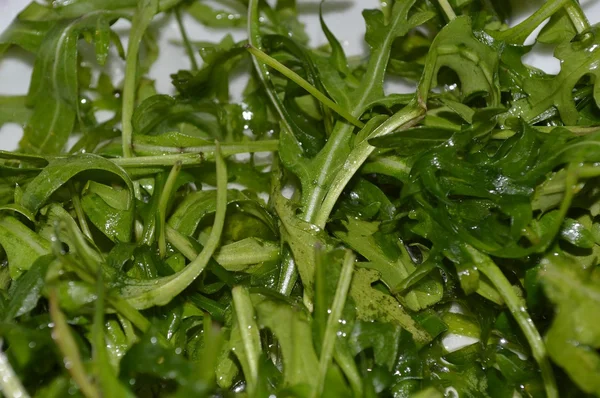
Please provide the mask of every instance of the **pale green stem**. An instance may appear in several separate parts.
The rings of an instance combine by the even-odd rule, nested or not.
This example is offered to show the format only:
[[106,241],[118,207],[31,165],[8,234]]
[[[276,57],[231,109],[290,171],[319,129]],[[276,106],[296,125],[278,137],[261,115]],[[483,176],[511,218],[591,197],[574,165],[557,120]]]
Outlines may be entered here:
[[50,316],[54,325],[53,328],[52,336],[60,350],[63,357],[64,366],[85,397],[90,398],[100,398],[101,395],[89,379],[81,358],[80,351],[68,325],[66,318],[60,309],[58,301],[58,294],[55,289],[51,289],[49,299],[49,308]]
[[[221,144],[221,152],[223,156],[227,156],[235,154],[261,152],[273,152],[278,150],[279,146],[279,140],[262,140],[258,141],[254,141],[235,143],[225,143]],[[215,145],[192,146],[186,147],[164,146],[136,143],[134,139],[133,147],[135,152],[148,152],[160,154],[190,154],[215,153]]]
[[202,272],[218,247],[223,229],[227,206],[227,166],[220,154],[220,149],[217,143],[216,159],[217,189],[217,196],[215,218],[212,229],[204,247],[200,254],[182,270],[175,274],[161,278],[149,280],[129,280],[121,290],[121,296],[135,309],[145,309],[154,306],[167,304],[170,300],[188,287]]
[[316,99],[352,124],[360,128],[364,127],[364,123],[363,123],[352,115],[347,111],[326,96],[300,76],[276,60],[257,48],[250,45],[248,45],[248,51],[261,62],[273,68],[303,88],[308,92]]
[[369,137],[361,142],[352,150],[345,163],[334,179],[320,207],[317,211],[314,220],[314,224],[320,228],[324,228],[331,213],[339,197],[347,184],[366,160],[375,148],[368,143],[368,139],[386,135],[402,127],[407,128],[413,125],[419,121],[424,113],[424,109],[415,105],[408,105],[388,119],[372,133]]
[[548,398],[558,398],[558,392],[551,364],[549,360],[544,342],[528,313],[524,300],[516,295],[515,291],[506,277],[494,262],[488,256],[467,245],[467,249],[477,264],[478,269],[490,280],[506,304],[512,315],[529,343],[533,355],[540,368],[541,374],[545,384],[546,392]]
[[[23,386],[19,378],[14,371],[5,353],[0,349],[0,389],[5,397],[13,398],[29,398],[30,396]],[[3,341],[0,338],[0,348]]]
[[454,20],[456,17],[456,15],[450,4],[449,4],[447,0],[438,0],[438,2],[440,6],[446,15],[447,19],[450,21]]
[[580,34],[590,29],[590,24],[585,14],[581,8],[577,0],[571,0],[569,4],[565,6],[565,9],[578,34]]
[[82,207],[79,192],[75,188],[74,184],[71,180],[69,183],[69,188],[71,195],[72,201],[79,224],[81,230],[85,236],[89,239],[93,241],[92,235],[87,222],[85,214]]
[[[146,318],[136,309],[120,296],[113,294],[108,297],[107,300],[112,307],[125,319],[126,319],[130,322],[143,333],[147,331],[151,325],[147,318]],[[131,336],[127,338],[131,340]]]
[[162,259],[166,254],[166,240],[165,229],[167,208],[171,197],[175,188],[177,178],[181,169],[181,162],[176,162],[169,174],[163,190],[160,194],[158,209],[159,236],[158,238],[159,254]]
[[186,51],[190,60],[191,66],[192,71],[198,71],[198,66],[194,50],[190,42],[181,17],[180,7],[177,7],[174,12],[176,19],[182,38],[183,43]]
[[124,157],[133,157],[132,142],[133,131],[132,118],[135,105],[139,50],[144,34],[152,19],[158,9],[158,0],[140,0],[132,22],[131,32],[129,38],[127,49],[125,72],[122,101],[122,148]]
[[197,165],[204,162],[204,157],[200,154],[178,154],[176,155],[165,155],[149,156],[130,158],[125,158],[127,157],[110,159],[114,163],[122,167],[138,167],[161,166],[172,166],[179,162],[182,166],[189,165]]
[[327,322],[323,340],[319,364],[319,368],[317,386],[313,391],[312,398],[316,398],[322,395],[325,384],[325,379],[327,374],[327,370],[331,362],[333,356],[339,323],[346,300],[353,274],[354,264],[356,257],[352,251],[347,250],[344,259],[342,268],[335,295]]
[[257,384],[259,360],[261,349],[259,329],[256,323],[254,310],[250,296],[246,288],[242,286],[237,286],[232,289],[233,302],[236,316],[243,345],[246,358],[247,358],[250,374],[245,375],[248,388],[249,396],[254,397]]

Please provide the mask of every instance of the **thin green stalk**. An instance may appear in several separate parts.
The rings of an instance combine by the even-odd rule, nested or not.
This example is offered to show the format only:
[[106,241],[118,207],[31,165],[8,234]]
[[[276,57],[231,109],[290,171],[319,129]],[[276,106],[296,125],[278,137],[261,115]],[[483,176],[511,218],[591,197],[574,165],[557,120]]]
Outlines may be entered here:
[[[215,145],[191,146],[187,147],[163,146],[138,143],[134,139],[133,147],[135,152],[155,153],[160,155],[167,154],[206,154],[215,152]],[[221,152],[223,156],[245,153],[264,152],[274,152],[278,150],[279,146],[279,140],[261,140],[259,141],[253,141],[237,143],[225,143],[221,144]]]
[[323,340],[319,364],[319,368],[317,386],[313,391],[312,397],[316,398],[322,395],[325,384],[325,379],[327,374],[327,370],[332,360],[337,334],[337,330],[349,289],[353,274],[354,264],[356,257],[352,251],[347,250],[345,255],[341,272],[331,309],[327,322]]
[[122,315],[121,313],[117,313],[117,318],[124,332],[126,339],[128,345],[130,346],[139,340],[135,332],[133,323],[127,318]]
[[456,15],[450,4],[449,4],[447,0],[438,0],[438,2],[440,6],[446,15],[447,19],[450,21],[454,20],[456,17]]
[[589,30],[591,26],[585,14],[581,8],[577,0],[570,0],[569,4],[564,7],[578,34],[582,33]]
[[341,349],[337,345],[334,351],[334,358],[337,364],[340,368],[348,380],[355,397],[363,397],[363,393],[362,376],[358,370],[355,362],[354,358],[348,350]]
[[[283,235],[281,238],[281,259],[280,270],[278,278],[277,291],[285,296],[289,296],[291,293],[299,277],[294,257],[292,252]],[[280,162],[278,157],[273,157],[272,162],[271,185],[271,190],[269,198],[269,204],[276,209],[284,199],[282,195]]]
[[277,290],[282,294],[286,296],[290,295],[296,282],[297,282],[298,276],[294,258],[289,247],[285,246],[284,249],[284,253],[282,257],[282,265],[279,277]]
[[129,321],[138,329],[143,333],[147,331],[151,325],[147,318],[145,317],[136,309],[120,296],[115,294],[116,295],[108,295],[107,300],[114,309],[123,317]]
[[364,127],[364,123],[363,123],[347,111],[326,96],[300,76],[276,60],[257,48],[249,44],[247,48],[249,52],[261,62],[273,68],[303,88],[308,92],[316,99],[352,124],[360,128]]
[[19,378],[14,371],[5,353],[1,349],[3,341],[0,338],[0,389],[5,397],[10,397],[29,398],[30,396],[23,386]]
[[167,155],[147,156],[131,158],[126,157],[110,159],[114,163],[124,168],[131,167],[169,166],[172,166],[179,162],[182,166],[189,165],[197,165],[204,162],[204,157],[200,154],[179,154],[175,155]]
[[385,135],[402,128],[408,128],[416,124],[422,117],[424,113],[424,109],[414,103],[407,106],[388,119],[375,130],[368,138],[359,143],[352,151],[348,157],[343,168],[341,168],[333,180],[323,201],[314,218],[314,224],[320,228],[324,228],[331,212],[343,190],[351,179],[373,151],[375,148],[368,143],[368,139]]
[[122,141],[123,157],[133,157],[132,142],[133,131],[132,120],[133,112],[135,104],[139,49],[145,32],[158,10],[158,0],[142,0],[138,2],[138,7],[132,21],[132,25],[128,43],[122,101]]
[[149,280],[126,280],[125,285],[121,290],[121,295],[133,308],[144,309],[167,304],[174,297],[187,288],[202,272],[218,247],[223,229],[227,207],[227,166],[220,154],[220,149],[217,143],[216,159],[217,189],[216,210],[212,229],[204,247],[200,254],[182,270],[175,274],[166,277]]
[[93,241],[92,235],[88,225],[86,217],[82,207],[79,193],[76,189],[73,182],[71,180],[69,183],[69,190],[71,195],[72,201],[80,228],[84,235],[89,239]]
[[196,250],[190,242],[185,236],[175,229],[167,225],[165,229],[166,233],[166,237],[170,244],[171,244],[188,259],[192,261],[198,256],[198,252]]
[[195,71],[199,70],[194,50],[190,42],[185,28],[183,24],[182,18],[181,16],[180,7],[176,7],[174,12],[176,19],[182,38],[183,43],[191,63],[191,69]]
[[159,234],[158,238],[159,254],[162,259],[166,254],[166,243],[165,226],[166,222],[167,208],[176,186],[176,181],[181,169],[181,162],[176,162],[170,172],[162,192],[161,191],[158,207],[158,224]]
[[100,398],[101,394],[99,392],[89,379],[85,368],[83,364],[78,346],[72,334],[66,318],[60,309],[58,301],[58,294],[56,290],[51,288],[49,298],[49,310],[52,321],[54,325],[52,335],[58,346],[62,354],[64,365],[66,369],[83,394],[88,398]]
[[255,313],[250,296],[246,288],[242,286],[237,286],[232,289],[233,302],[240,333],[249,370],[249,374],[245,374],[249,394],[250,398],[255,396],[258,374],[259,359],[261,351],[259,328],[255,320]]
[[[261,82],[266,89],[265,91],[270,100],[271,103],[279,115],[280,124],[282,125],[282,129],[289,131],[294,131],[285,116],[285,112],[282,108],[282,104],[276,96],[273,90],[270,89],[272,85],[267,67],[264,63],[260,62],[257,57],[253,56],[251,58],[258,76]],[[262,49],[262,42],[260,30],[259,0],[249,0],[248,7],[248,43],[253,47],[257,49]]]
[[558,398],[558,392],[551,364],[549,360],[544,342],[529,315],[524,300],[516,295],[513,287],[497,265],[493,262],[491,258],[472,247],[467,246],[467,249],[477,264],[478,268],[484,275],[488,277],[506,304],[527,340],[530,346],[533,355],[540,368],[541,374],[545,385],[546,393],[549,398]]

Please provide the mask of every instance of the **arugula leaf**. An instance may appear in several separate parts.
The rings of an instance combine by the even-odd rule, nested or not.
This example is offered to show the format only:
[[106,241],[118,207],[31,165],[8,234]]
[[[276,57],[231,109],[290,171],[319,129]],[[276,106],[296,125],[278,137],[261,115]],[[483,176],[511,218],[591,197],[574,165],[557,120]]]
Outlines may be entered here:
[[[33,107],[33,112],[25,130],[20,146],[28,152],[54,154],[59,153],[64,147],[73,129],[79,104],[78,71],[77,59],[78,55],[77,43],[80,35],[90,32],[99,37],[110,29],[109,20],[121,17],[122,14],[106,11],[92,13],[81,18],[70,21],[59,22],[49,30],[40,46],[34,67],[27,99],[29,105]],[[106,47],[101,51],[107,51]]]
[[564,368],[583,391],[598,395],[600,391],[600,387],[597,381],[593,376],[600,366],[600,357],[597,350],[600,345],[600,331],[595,323],[591,321],[590,315],[596,312],[600,303],[597,298],[600,287],[596,270],[584,271],[566,257],[557,254],[548,257],[542,262],[543,269],[540,275],[546,293],[552,302],[557,304],[555,317],[546,337],[549,355],[559,365]]
[[[381,3],[380,10],[364,10],[366,55],[350,57],[327,25],[328,13],[293,0],[186,2],[178,0],[76,0],[29,4],[0,37],[0,57],[12,57],[12,45],[36,56],[28,95],[0,97],[0,122],[26,125],[20,152],[0,151],[0,343],[0,390],[6,396],[246,396],[485,397],[598,395],[599,333],[596,323],[600,245],[599,105],[596,80],[597,34],[576,0],[550,0],[517,26],[506,25],[516,16],[507,1],[440,0],[433,2],[398,0]],[[174,93],[156,91],[154,63],[165,44],[159,39],[172,12],[181,38],[168,45],[182,45],[190,60],[190,70],[171,70]],[[553,46],[562,71],[552,76],[523,63],[523,56],[538,49],[522,42],[548,19],[536,41]],[[304,17],[314,11],[328,44],[311,47]],[[125,61],[123,80],[113,68],[112,49]],[[215,28],[227,31],[216,43],[201,34]],[[240,101],[232,97],[242,76],[249,76]],[[396,93],[396,82],[417,84],[407,93]],[[240,25],[247,25],[249,38],[236,39]],[[111,28],[119,18],[133,21],[115,30]],[[186,29],[191,19],[207,29]],[[111,111],[111,117],[101,122],[99,111]],[[332,4],[331,10],[344,11],[346,4]],[[118,37],[128,35],[127,52]]]
[[11,216],[2,216],[0,219],[0,241],[8,259],[11,277],[16,279],[23,271],[30,269],[37,259],[52,252],[50,242],[34,232],[17,219]]

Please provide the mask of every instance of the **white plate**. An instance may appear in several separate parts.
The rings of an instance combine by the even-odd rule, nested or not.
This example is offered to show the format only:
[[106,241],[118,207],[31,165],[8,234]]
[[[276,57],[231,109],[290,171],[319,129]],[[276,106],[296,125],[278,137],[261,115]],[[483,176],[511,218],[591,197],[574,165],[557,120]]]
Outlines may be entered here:
[[[360,54],[364,52],[363,36],[365,31],[364,23],[360,11],[365,8],[376,8],[380,5],[380,0],[333,1],[329,0],[325,9],[332,10],[324,15],[329,27],[340,40],[349,55]],[[159,41],[160,55],[150,74],[155,79],[158,91],[162,93],[173,93],[169,75],[180,69],[189,68],[189,61],[182,47],[171,44],[172,40],[180,40],[179,30],[173,18],[159,19],[155,23],[162,25]],[[23,51],[11,50],[7,56],[0,60],[0,95],[26,94],[30,79],[32,56]],[[326,44],[326,40],[320,28],[318,17],[319,0],[298,0],[299,18],[305,23],[312,45]],[[229,30],[211,29],[201,26],[190,18],[186,18],[184,22],[187,28],[191,40],[205,40],[218,41],[225,33],[232,33],[235,39],[241,39],[247,36],[244,29]],[[548,48],[536,46],[535,50],[526,56],[525,61],[549,73],[556,73],[560,68],[559,62],[554,58]],[[30,2],[26,0],[0,0],[0,32],[4,30],[23,7]],[[8,124],[0,128],[0,149],[15,150],[22,135],[22,126]],[[519,16],[513,23],[518,23],[541,5],[544,1],[519,0],[513,2]],[[600,23],[600,0],[582,0],[581,4],[591,23]],[[123,77],[123,63],[115,58],[108,64],[112,74],[118,78]],[[233,81],[232,93],[235,98],[243,87],[245,80],[242,76]],[[404,91],[411,88],[393,83],[387,90]],[[126,46],[127,23],[121,21],[116,29],[122,30]],[[530,43],[537,33],[528,38]]]

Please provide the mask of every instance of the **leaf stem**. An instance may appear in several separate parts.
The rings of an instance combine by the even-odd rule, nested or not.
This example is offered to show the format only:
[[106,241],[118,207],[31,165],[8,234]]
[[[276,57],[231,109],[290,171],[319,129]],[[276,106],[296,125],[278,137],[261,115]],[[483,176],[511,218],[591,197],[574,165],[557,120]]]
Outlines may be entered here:
[[449,4],[447,0],[438,0],[438,2],[440,6],[444,12],[448,20],[451,21],[455,19],[456,15],[450,4]]
[[140,44],[144,34],[152,19],[158,10],[158,0],[142,0],[138,2],[138,7],[133,18],[130,36],[128,41],[122,102],[122,148],[124,157],[133,157],[132,142],[133,130],[132,119],[135,102],[138,67],[138,60]]
[[288,246],[285,246],[283,250],[282,265],[280,269],[280,273],[279,277],[277,290],[282,294],[286,296],[290,295],[295,284],[297,282],[298,276],[297,268],[296,268],[294,256]]
[[[137,143],[134,139],[133,148],[135,152],[156,153],[157,155],[176,154],[203,154],[214,153],[216,145],[190,146],[183,147],[179,146],[167,146]],[[227,156],[235,154],[261,152],[273,152],[278,150],[279,146],[279,140],[261,140],[257,141],[253,141],[234,143],[225,143],[221,144],[221,152],[223,156]]]
[[261,62],[273,68],[303,88],[308,92],[316,99],[352,124],[360,128],[364,127],[364,123],[363,123],[343,108],[322,93],[299,75],[262,51],[255,47],[249,44],[247,47],[248,51]]
[[313,391],[312,397],[316,398],[321,396],[323,392],[327,370],[331,362],[333,355],[339,322],[351,283],[356,256],[351,250],[347,250],[344,258],[341,272],[331,309],[327,322],[323,340],[319,364],[319,368],[317,386]]
[[422,117],[424,113],[424,109],[413,102],[405,107],[388,119],[376,129],[371,134],[368,138],[357,144],[348,157],[343,167],[339,170],[314,218],[314,224],[320,228],[324,228],[331,212],[346,185],[366,160],[375,148],[368,143],[368,139],[386,135],[400,128],[408,128],[416,124]]
[[81,204],[80,196],[78,190],[75,188],[75,184],[71,181],[69,181],[69,189],[71,196],[74,209],[81,229],[84,235],[89,239],[93,241],[92,235],[87,222],[86,217]]
[[121,296],[114,294],[112,294],[107,297],[108,301],[113,308],[124,318],[131,322],[131,323],[143,333],[147,331],[151,325],[147,318],[145,317],[125,300]]
[[130,158],[125,157],[109,159],[114,163],[122,167],[140,167],[163,166],[172,166],[179,162],[182,166],[187,165],[196,165],[204,162],[204,158],[202,154],[178,154],[174,155],[163,155],[149,156]]
[[54,324],[52,335],[58,346],[63,356],[64,366],[80,389],[84,396],[91,398],[99,398],[101,395],[88,378],[85,368],[81,359],[79,348],[73,336],[69,327],[65,316],[60,309],[58,301],[58,294],[55,288],[50,290],[49,301],[49,310],[51,318]]
[[126,281],[126,285],[122,288],[121,293],[124,298],[133,308],[144,309],[159,305],[165,305],[189,286],[200,274],[205,268],[219,245],[224,225],[227,206],[227,166],[220,154],[220,148],[217,142],[216,161],[217,187],[217,200],[215,217],[212,229],[201,253],[182,270],[170,276],[151,280],[132,280]]
[[248,290],[242,286],[237,286],[232,289],[233,303],[241,337],[248,364],[250,374],[245,374],[246,380],[248,384],[249,396],[253,397],[255,393],[257,384],[258,374],[259,359],[261,351],[259,329],[255,321],[255,313]]
[[191,63],[191,70],[196,71],[199,69],[198,66],[194,51],[190,42],[185,28],[183,24],[182,18],[181,16],[180,7],[176,7],[174,12],[176,19],[183,41],[183,43]]
[[[0,349],[0,389],[5,397],[12,397],[29,398],[30,396],[23,386],[19,378],[15,373],[5,353]],[[0,338],[0,348],[2,344],[2,340]]]
[[158,238],[159,254],[162,259],[166,254],[166,240],[165,229],[167,208],[176,186],[176,181],[180,171],[181,171],[181,162],[176,162],[170,172],[162,192],[161,191],[158,207],[158,212],[157,216],[158,218],[159,236]]
[[582,9],[577,0],[571,0],[565,7],[566,11],[578,34],[580,34],[590,29],[590,23]]
[[558,392],[551,364],[550,363],[543,340],[530,317],[527,311],[525,303],[523,299],[518,297],[509,281],[492,259],[481,252],[470,246],[466,247],[476,263],[478,268],[484,275],[488,277],[503,299],[526,338],[530,346],[533,355],[540,368],[548,398],[558,398]]

